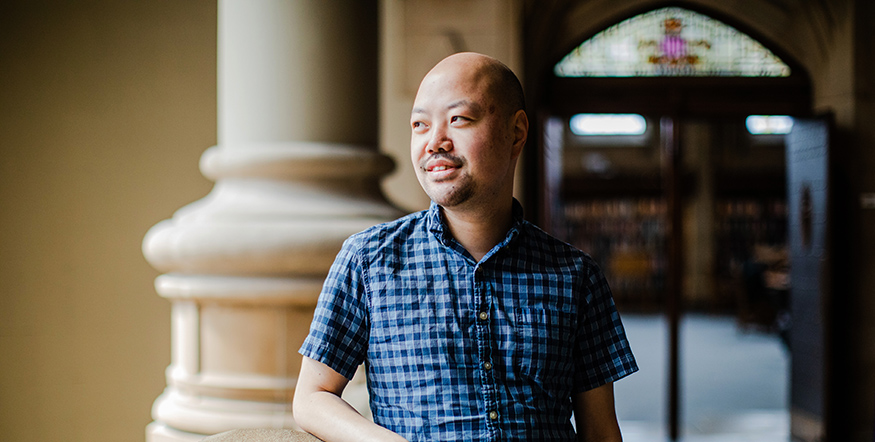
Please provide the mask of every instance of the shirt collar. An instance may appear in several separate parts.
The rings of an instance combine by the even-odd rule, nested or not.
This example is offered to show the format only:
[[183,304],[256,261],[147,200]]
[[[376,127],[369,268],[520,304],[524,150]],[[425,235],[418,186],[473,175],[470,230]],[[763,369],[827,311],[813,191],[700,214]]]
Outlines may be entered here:
[[[428,230],[434,234],[439,239],[446,244],[449,237],[443,218],[441,207],[432,200],[426,216]],[[504,240],[501,244],[503,247],[519,234],[520,227],[524,219],[524,211],[520,202],[514,197],[512,211],[513,223]]]

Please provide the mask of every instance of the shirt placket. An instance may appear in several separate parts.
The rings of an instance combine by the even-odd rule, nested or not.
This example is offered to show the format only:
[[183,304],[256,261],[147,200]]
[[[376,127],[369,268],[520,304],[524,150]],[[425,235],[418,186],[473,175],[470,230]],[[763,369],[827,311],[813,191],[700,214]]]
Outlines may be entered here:
[[499,408],[496,385],[493,374],[492,343],[490,327],[492,322],[492,286],[482,265],[476,265],[474,273],[474,294],[478,307],[476,311],[476,338],[478,346],[479,376],[483,397],[486,425],[489,440],[499,440],[499,424],[501,417],[501,412]]

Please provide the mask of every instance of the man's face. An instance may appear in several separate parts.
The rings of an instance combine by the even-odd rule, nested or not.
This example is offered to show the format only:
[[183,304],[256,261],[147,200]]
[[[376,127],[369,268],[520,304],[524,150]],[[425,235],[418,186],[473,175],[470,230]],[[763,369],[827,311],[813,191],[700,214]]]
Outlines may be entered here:
[[421,185],[432,200],[444,207],[457,207],[488,202],[512,190],[513,170],[517,156],[513,149],[513,134],[510,117],[491,93],[488,78],[472,66],[461,63],[438,64],[423,81],[416,97],[411,117],[411,159]]

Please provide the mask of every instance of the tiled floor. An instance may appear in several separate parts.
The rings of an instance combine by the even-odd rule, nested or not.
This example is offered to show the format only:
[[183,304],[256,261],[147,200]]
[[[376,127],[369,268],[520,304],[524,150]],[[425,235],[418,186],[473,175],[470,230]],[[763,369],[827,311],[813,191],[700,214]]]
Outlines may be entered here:
[[[687,315],[681,325],[681,390],[682,442],[780,442],[789,440],[788,390],[789,356],[776,336],[753,331],[741,331],[731,317]],[[623,320],[641,371],[615,384],[617,410],[626,442],[666,442],[667,398],[667,325],[663,316],[623,315]]]

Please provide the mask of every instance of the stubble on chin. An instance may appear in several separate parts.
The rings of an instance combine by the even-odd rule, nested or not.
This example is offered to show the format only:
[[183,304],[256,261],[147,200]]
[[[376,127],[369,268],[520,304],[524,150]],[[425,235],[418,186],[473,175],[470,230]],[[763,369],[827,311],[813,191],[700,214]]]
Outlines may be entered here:
[[[432,200],[440,206],[452,208],[460,205],[470,200],[474,193],[474,184],[468,180],[463,179],[456,183],[452,184],[450,187],[445,189],[433,188],[426,189],[426,192]],[[441,183],[435,183],[439,185]]]

